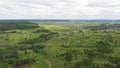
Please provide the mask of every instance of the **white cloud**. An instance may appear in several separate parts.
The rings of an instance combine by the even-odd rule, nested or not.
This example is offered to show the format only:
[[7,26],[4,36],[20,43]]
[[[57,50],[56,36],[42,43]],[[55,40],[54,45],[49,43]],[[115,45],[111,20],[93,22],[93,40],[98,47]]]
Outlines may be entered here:
[[1,19],[8,18],[40,18],[44,19],[48,18],[53,19],[51,18],[58,19],[120,19],[120,1],[118,0],[0,0],[0,17]]

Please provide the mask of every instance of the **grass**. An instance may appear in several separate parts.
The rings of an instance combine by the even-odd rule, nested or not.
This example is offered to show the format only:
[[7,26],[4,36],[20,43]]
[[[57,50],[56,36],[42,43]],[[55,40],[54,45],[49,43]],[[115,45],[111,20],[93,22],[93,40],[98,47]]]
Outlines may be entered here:
[[[64,68],[64,65],[66,61],[59,55],[62,53],[66,52],[67,49],[79,52],[81,53],[77,54],[77,60],[74,56],[71,62],[68,65],[69,68],[72,68],[77,61],[82,60],[86,57],[86,54],[84,54],[84,49],[90,49],[92,50],[94,46],[95,48],[96,42],[96,41],[100,41],[106,39],[108,39],[107,36],[108,35],[110,34],[113,38],[114,41],[109,42],[114,46],[116,46],[114,53],[114,54],[111,53],[111,57],[112,56],[115,54],[116,54],[118,58],[119,56],[118,54],[120,53],[119,50],[120,50],[119,43],[120,45],[119,39],[120,35],[116,33],[112,33],[112,29],[111,32],[104,32],[104,30],[88,31],[84,32],[84,37],[82,32],[74,32],[72,31],[81,30],[87,30],[82,27],[89,26],[97,26],[101,24],[91,23],[69,23],[71,24],[63,23],[37,23],[39,26],[49,30],[51,32],[56,32],[59,34],[53,36],[47,40],[45,41],[39,41],[41,34],[46,34],[50,32],[42,33],[34,33],[33,31],[37,29],[25,30],[16,30],[18,32],[14,33],[9,33],[9,41],[7,41],[5,40],[7,36],[6,34],[0,34],[0,41],[3,42],[8,42],[12,44],[17,44],[22,41],[30,40],[31,43],[33,41],[31,40],[38,39],[36,40],[40,42],[29,44],[31,45],[39,43],[39,44],[43,44],[45,47],[45,55],[37,53],[38,59],[37,57],[38,61],[32,64],[31,63],[31,68]],[[108,63],[108,60],[104,58],[94,58],[94,60],[92,62],[97,65],[104,64],[104,63]],[[7,63],[5,62],[0,63],[0,68],[7,68]],[[0,46],[0,49],[4,49],[6,47]],[[9,30],[9,31],[6,32],[11,32],[15,30]],[[83,64],[83,68],[86,68],[85,64],[84,66]],[[67,32],[72,32],[67,34],[66,34]],[[47,38],[47,35],[44,36]],[[118,31],[117,31],[118,33],[120,32]],[[73,52],[72,55],[74,55]],[[116,43],[117,41],[117,45]],[[64,47],[65,46],[67,47]]]
[[31,68],[39,68],[37,67],[42,68],[49,68],[49,64],[46,59],[47,58],[42,57],[44,56],[39,55],[38,60],[40,60],[36,62],[31,65]]

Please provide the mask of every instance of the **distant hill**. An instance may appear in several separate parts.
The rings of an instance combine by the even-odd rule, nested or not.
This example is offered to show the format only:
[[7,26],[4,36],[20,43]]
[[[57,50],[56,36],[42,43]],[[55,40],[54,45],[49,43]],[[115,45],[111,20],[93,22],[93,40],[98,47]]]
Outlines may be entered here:
[[71,20],[67,19],[69,20],[59,19],[3,19],[5,20],[0,19],[0,23],[12,23],[10,22],[15,23],[28,22],[74,22],[72,23],[77,22],[94,22],[107,23],[113,23],[117,22],[118,23],[119,22],[120,24],[120,20],[108,20],[104,19],[96,20]]

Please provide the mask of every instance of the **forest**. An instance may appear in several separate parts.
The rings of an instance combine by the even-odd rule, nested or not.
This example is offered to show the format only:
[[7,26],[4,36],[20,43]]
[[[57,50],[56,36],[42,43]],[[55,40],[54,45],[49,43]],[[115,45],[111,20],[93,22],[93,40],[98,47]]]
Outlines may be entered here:
[[120,68],[120,23],[109,23],[89,22],[28,22],[14,23],[10,22],[8,23],[0,23],[0,68]]

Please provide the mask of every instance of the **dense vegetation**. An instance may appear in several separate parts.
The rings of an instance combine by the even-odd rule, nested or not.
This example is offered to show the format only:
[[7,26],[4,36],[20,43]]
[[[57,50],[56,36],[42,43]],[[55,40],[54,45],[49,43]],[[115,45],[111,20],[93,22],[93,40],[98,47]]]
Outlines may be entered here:
[[24,29],[31,29],[38,28],[38,25],[35,23],[23,22],[21,23],[0,23],[0,31],[10,30],[21,29],[21,30]]
[[0,23],[0,68],[17,68],[15,67],[22,68],[119,68],[120,66],[120,24],[110,23],[91,23],[87,22],[81,23],[65,23],[61,22],[63,23]]

